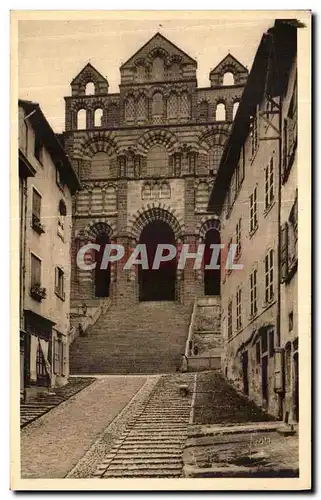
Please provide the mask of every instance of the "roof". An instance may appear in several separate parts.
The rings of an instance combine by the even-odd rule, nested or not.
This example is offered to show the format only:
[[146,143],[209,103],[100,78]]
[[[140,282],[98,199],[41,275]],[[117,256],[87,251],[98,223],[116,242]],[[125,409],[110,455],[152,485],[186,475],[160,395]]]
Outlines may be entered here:
[[89,61],[81,70],[73,79],[71,83],[72,84],[77,80],[84,71],[88,68],[96,73],[99,78],[108,83],[107,78],[102,75]]
[[[249,75],[243,93],[228,139],[225,144],[216,179],[209,200],[208,209],[217,214],[221,212],[225,197],[226,191],[238,162],[241,150],[249,131],[251,115],[256,105],[262,101],[265,90],[271,97],[282,95],[286,87],[293,58],[296,53],[296,40],[298,23],[294,24],[294,20],[276,20],[274,26],[263,34]],[[268,69],[268,64],[273,50],[273,60],[272,67]]]
[[124,63],[121,65],[120,69],[124,67],[126,65],[139,54],[139,52],[145,48],[150,42],[156,38],[159,38],[169,44],[174,48],[179,51],[183,54],[188,58],[196,65],[197,65],[197,61],[190,56],[184,51],[160,33],[158,32],[151,38],[141,47]]
[[248,73],[248,69],[241,63],[230,53],[228,53],[210,72],[210,74],[214,73],[220,66],[222,66],[227,59],[233,59],[237,64],[239,66],[244,69],[245,72]]
[[28,119],[29,119],[36,132],[54,161],[56,166],[59,170],[70,190],[73,193],[81,187],[79,179],[71,164],[69,159],[59,140],[48,122],[41,109],[39,104],[30,101],[19,99],[18,103],[25,111],[29,115]]

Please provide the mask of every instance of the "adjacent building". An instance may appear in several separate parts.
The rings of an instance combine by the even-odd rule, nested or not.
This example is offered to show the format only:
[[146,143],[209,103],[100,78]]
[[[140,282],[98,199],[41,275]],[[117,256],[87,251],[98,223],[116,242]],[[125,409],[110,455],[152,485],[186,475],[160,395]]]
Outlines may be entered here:
[[221,242],[236,245],[236,264],[240,265],[238,269],[224,270],[221,275],[222,331],[224,342],[222,369],[224,373],[241,391],[276,417],[298,421],[298,341],[297,318],[298,299],[297,294],[297,202],[296,141],[297,119],[296,59],[297,26],[295,22],[277,20],[272,28],[263,34],[229,137],[226,143],[209,203],[209,209],[221,219]]
[[19,100],[19,176],[20,206],[20,321],[21,387],[25,395],[41,389],[66,384],[68,377],[68,344],[70,289],[70,262],[72,195],[80,186],[77,176],[73,170],[60,142],[47,121],[39,105],[25,100]]

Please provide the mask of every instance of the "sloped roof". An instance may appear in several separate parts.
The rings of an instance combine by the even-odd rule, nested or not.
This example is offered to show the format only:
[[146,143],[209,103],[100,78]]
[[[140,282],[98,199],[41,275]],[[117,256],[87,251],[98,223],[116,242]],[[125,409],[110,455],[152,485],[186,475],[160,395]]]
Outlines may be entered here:
[[108,83],[107,80],[107,78],[102,75],[89,61],[82,69],[73,79],[71,83],[75,83],[81,76],[85,71],[89,69],[90,71],[94,72],[99,79],[103,81]]
[[150,39],[139,49],[124,63],[121,66],[121,68],[131,63],[133,59],[137,57],[138,56],[140,52],[147,48],[149,44],[153,41],[159,39],[160,42],[168,46],[169,46],[176,51],[180,52],[184,57],[189,59],[192,64],[197,65],[197,61],[190,56],[185,52],[164,36],[160,33],[158,32]]
[[246,72],[248,72],[248,69],[233,56],[233,55],[229,53],[211,70],[210,74],[214,73],[219,67],[224,65],[228,60],[230,60],[235,63],[242,69]]

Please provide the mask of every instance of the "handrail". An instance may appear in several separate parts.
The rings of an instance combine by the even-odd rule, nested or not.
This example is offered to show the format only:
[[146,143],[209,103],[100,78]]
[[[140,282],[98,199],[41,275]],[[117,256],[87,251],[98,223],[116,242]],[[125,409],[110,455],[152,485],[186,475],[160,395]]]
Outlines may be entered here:
[[195,298],[194,302],[193,309],[191,317],[191,321],[189,327],[187,340],[185,348],[185,355],[186,359],[190,354],[190,350],[189,347],[193,336],[195,323],[196,314],[197,302],[197,298]]
[[73,343],[79,335],[79,323],[84,333],[91,326],[95,324],[103,313],[107,310],[110,305],[110,299],[108,298],[99,303],[98,307],[93,307],[94,311],[93,314],[89,314],[83,317],[82,321],[79,321],[78,325],[72,326],[69,331],[69,346]]

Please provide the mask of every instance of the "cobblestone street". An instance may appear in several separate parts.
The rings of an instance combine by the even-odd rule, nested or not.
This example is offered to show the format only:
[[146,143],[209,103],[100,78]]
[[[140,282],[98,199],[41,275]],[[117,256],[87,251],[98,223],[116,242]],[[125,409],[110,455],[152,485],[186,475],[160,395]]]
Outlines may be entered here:
[[[216,372],[194,373],[148,376],[100,376],[91,384],[21,430],[22,478],[88,478],[93,477],[105,479],[109,477],[179,477],[223,474],[219,467],[227,465],[218,452],[221,448],[228,457],[229,468],[236,474],[257,473],[264,474],[264,470],[279,461],[283,463],[281,473],[289,474],[297,471],[296,455],[297,439],[282,438],[283,455],[289,445],[293,460],[280,459],[280,451],[273,443],[280,441],[275,434],[280,424],[240,394]],[[244,452],[253,435],[256,440],[260,432],[269,432],[269,446],[264,446],[265,457],[260,457],[258,469],[257,462],[243,458]],[[247,464],[240,471],[239,460]]]
[[22,429],[21,434],[21,474],[23,478],[62,478],[73,468],[104,430],[136,394],[146,381],[146,376],[134,376],[128,377],[114,376],[110,377],[99,378],[88,387],[49,412]]

